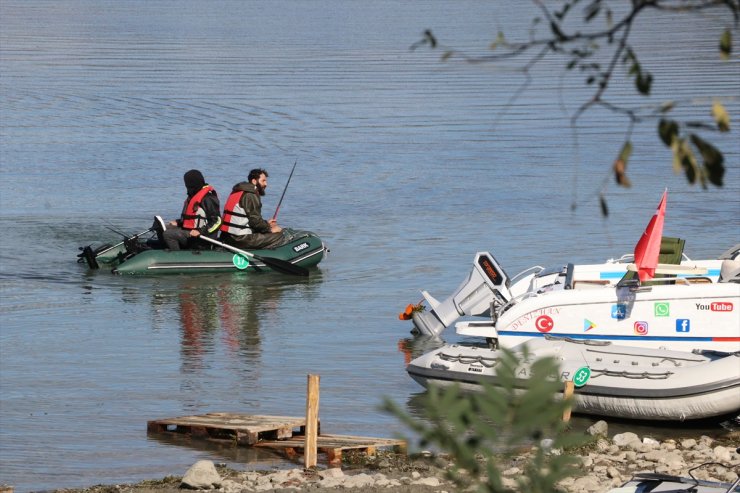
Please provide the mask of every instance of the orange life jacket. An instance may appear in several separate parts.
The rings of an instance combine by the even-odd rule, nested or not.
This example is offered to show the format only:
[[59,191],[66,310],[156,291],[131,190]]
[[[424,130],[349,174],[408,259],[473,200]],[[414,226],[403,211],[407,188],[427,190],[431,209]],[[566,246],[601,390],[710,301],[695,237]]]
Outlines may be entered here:
[[224,209],[220,230],[231,234],[235,236],[242,236],[253,232],[249,226],[249,221],[245,209],[240,205],[241,198],[244,192],[240,190],[231,193],[226,202]]
[[201,203],[206,194],[214,190],[212,186],[206,185],[189,199],[182,215],[182,228],[188,230],[198,229],[207,224],[206,215],[205,210],[201,207]]

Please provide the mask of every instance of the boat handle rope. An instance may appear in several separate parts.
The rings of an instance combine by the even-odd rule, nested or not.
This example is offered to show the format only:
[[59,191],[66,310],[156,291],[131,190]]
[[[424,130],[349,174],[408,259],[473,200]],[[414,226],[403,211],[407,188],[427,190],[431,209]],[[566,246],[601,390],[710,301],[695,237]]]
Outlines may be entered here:
[[479,363],[484,366],[488,368],[496,366],[499,362],[499,358],[488,358],[480,356],[465,356],[461,354],[454,355],[442,353],[437,354],[441,360],[452,362],[458,362],[462,364],[466,364]]
[[577,339],[565,336],[557,336],[548,334],[544,334],[543,336],[545,340],[556,341],[562,341],[576,344],[580,344],[588,346],[608,346],[612,344],[612,341],[607,341],[584,339]]
[[[674,356],[670,357],[666,356],[654,356],[653,359],[659,360],[656,362],[652,362],[651,365],[658,365],[664,362],[672,362],[676,367],[681,366],[683,362],[701,363],[707,361],[704,359],[699,359],[683,358]],[[588,353],[602,354],[615,357],[623,357],[627,358],[636,356],[635,354],[629,353],[620,353],[605,351],[601,351],[593,349],[586,349]]]
[[[617,371],[605,369],[595,369],[591,368],[591,377],[595,378],[599,376],[608,376],[621,377],[631,379],[649,379],[654,380],[667,379],[675,373],[668,371],[659,373],[641,372]],[[462,364],[469,364],[478,363],[487,368],[492,368],[499,363],[499,358],[489,358],[481,356],[465,356],[461,354],[453,354],[439,353],[438,356],[441,360],[451,362],[458,362]]]
[[631,379],[645,379],[656,380],[667,379],[675,373],[668,371],[661,373],[637,372],[619,371],[600,369],[595,369],[591,368],[591,378],[596,378],[600,376],[606,376],[621,377]]

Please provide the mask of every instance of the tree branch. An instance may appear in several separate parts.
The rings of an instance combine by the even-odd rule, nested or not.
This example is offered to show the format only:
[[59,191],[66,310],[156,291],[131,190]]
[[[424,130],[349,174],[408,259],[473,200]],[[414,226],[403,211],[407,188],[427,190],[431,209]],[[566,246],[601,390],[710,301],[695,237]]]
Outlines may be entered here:
[[[540,37],[532,33],[528,41],[513,43],[506,41],[502,32],[490,48],[503,47],[500,51],[488,55],[470,56],[459,51],[445,48],[442,60],[457,56],[469,63],[483,63],[523,57],[530,50],[540,48],[521,68],[525,78],[496,120],[496,126],[509,106],[519,98],[532,81],[530,70],[548,54],[557,53],[571,57],[565,68],[569,70],[577,67],[586,74],[586,86],[596,82],[597,86],[590,98],[579,106],[570,118],[570,126],[574,134],[574,143],[577,154],[577,122],[584,113],[594,106],[598,105],[612,112],[626,116],[629,122],[622,150],[612,166],[618,186],[630,186],[626,175],[627,161],[632,151],[631,137],[635,126],[647,117],[636,110],[613,104],[603,99],[620,61],[627,66],[639,94],[649,97],[653,78],[651,73],[643,69],[629,42],[635,20],[640,14],[649,9],[669,13],[695,13],[709,9],[727,7],[733,14],[736,26],[740,15],[740,0],[631,0],[630,10],[615,23],[611,23],[612,10],[607,6],[607,0],[592,0],[584,10],[583,23],[587,24],[603,12],[608,23],[607,28],[588,31],[566,30],[563,25],[580,0],[563,0],[559,11],[551,11],[544,0],[532,0],[541,12],[549,26],[550,36]],[[662,105],[648,117],[659,119],[658,134],[665,145],[672,150],[674,170],[683,171],[690,183],[700,182],[705,188],[707,181],[721,187],[724,170],[722,153],[695,134],[692,130],[729,131],[730,121],[726,109],[718,100],[711,103],[714,120],[711,124],[699,121],[679,122],[665,118],[667,113],[676,103]],[[718,45],[720,58],[728,59],[732,50],[732,38],[729,28],[725,28]],[[442,47],[428,29],[423,40],[413,45],[412,50],[421,44],[428,44],[433,48]],[[600,51],[609,59],[604,70],[592,57]],[[597,42],[605,39],[610,46],[618,39],[617,44],[609,49],[610,54],[605,54],[607,48],[600,48]],[[606,216],[606,204],[601,190],[600,195],[602,210]],[[696,150],[703,158],[703,167],[697,165]],[[535,18],[532,25],[533,31],[540,18]]]

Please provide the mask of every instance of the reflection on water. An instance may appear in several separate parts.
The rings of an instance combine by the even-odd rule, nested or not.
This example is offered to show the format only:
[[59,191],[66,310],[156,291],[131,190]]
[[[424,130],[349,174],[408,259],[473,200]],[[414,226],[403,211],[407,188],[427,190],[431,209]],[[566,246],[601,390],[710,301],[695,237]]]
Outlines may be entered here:
[[[154,326],[168,323],[167,318],[175,318],[179,324],[181,365],[182,374],[196,373],[206,369],[215,352],[238,365],[246,378],[253,377],[250,373],[258,372],[261,365],[262,321],[276,316],[281,307],[281,300],[286,293],[293,293],[297,289],[309,289],[302,292],[307,295],[318,287],[322,278],[315,272],[313,278],[305,279],[270,272],[266,273],[179,276],[175,283],[167,282],[149,292],[152,316],[156,319]],[[141,295],[141,291],[122,288],[122,300],[131,302]],[[170,314],[174,307],[174,316]]]
[[[181,348],[183,371],[192,371],[202,368],[202,358],[204,353],[210,353],[216,345],[213,338],[219,337],[228,357],[240,359],[249,368],[259,368],[261,351],[260,322],[261,317],[271,317],[280,305],[280,298],[288,284],[272,284],[268,278],[267,284],[259,282],[234,282],[234,278],[226,277],[220,281],[191,279],[184,282],[175,294],[182,334],[181,341]],[[161,298],[153,296],[153,305],[161,302]]]
[[[147,433],[147,439],[154,442],[167,446],[183,447],[207,453],[208,457],[215,462],[225,461],[235,464],[239,464],[241,468],[257,470],[284,466],[285,462],[292,460],[278,450],[267,448],[236,446],[233,440],[225,440],[193,438],[187,435],[172,433]],[[294,459],[297,465],[304,459],[297,455]]]
[[398,340],[398,350],[403,354],[405,367],[414,359],[426,353],[439,348],[445,345],[445,341],[442,338],[425,335],[420,335],[406,338]]

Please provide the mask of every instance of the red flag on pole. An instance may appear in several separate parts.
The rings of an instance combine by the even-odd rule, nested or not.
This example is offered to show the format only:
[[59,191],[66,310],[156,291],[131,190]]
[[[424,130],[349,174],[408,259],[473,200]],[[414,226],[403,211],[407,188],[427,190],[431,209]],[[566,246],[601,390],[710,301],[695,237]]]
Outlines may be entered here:
[[641,282],[654,277],[658,261],[662,236],[665,214],[667,195],[666,189],[655,213],[651,219],[645,231],[635,247],[634,252],[634,262],[638,270],[638,277]]

